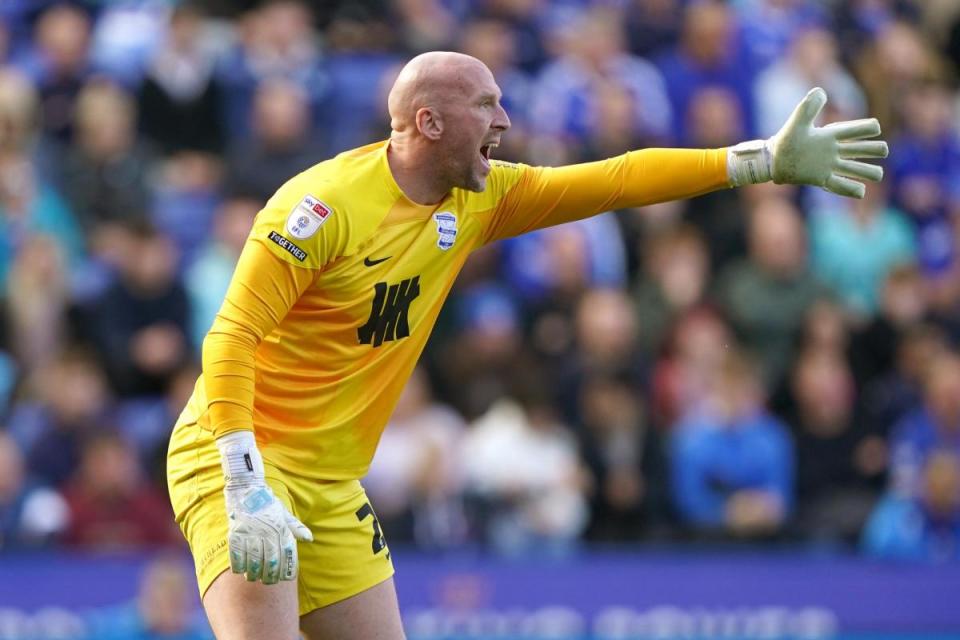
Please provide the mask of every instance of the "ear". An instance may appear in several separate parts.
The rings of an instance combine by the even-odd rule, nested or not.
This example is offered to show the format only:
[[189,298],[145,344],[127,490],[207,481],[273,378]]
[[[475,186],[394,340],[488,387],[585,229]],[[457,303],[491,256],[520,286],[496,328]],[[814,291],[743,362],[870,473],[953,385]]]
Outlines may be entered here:
[[443,132],[443,121],[439,112],[429,107],[421,107],[416,114],[416,124],[419,131],[423,136],[431,140],[437,140]]

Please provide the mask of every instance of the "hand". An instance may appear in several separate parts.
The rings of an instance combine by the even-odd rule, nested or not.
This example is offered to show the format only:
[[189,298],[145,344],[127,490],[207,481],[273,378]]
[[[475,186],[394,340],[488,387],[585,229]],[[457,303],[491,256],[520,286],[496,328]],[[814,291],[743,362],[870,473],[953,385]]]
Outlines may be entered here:
[[281,580],[292,580],[296,578],[298,560],[296,540],[312,541],[312,533],[285,508],[266,484],[262,459],[251,431],[241,431],[228,434],[217,439],[226,483],[224,491],[229,526],[228,541],[231,569],[234,573],[245,574],[247,580],[253,582],[261,579],[264,584],[273,584]]
[[728,158],[728,169],[734,186],[763,182],[771,179],[777,184],[800,184],[818,186],[842,196],[864,198],[865,185],[857,180],[880,181],[883,175],[883,168],[857,160],[865,158],[885,158],[888,154],[887,142],[877,140],[864,140],[881,134],[879,122],[874,118],[838,122],[816,128],[813,123],[826,103],[827,97],[823,89],[815,88],[806,95],[777,134],[766,140],[754,140],[731,147]]

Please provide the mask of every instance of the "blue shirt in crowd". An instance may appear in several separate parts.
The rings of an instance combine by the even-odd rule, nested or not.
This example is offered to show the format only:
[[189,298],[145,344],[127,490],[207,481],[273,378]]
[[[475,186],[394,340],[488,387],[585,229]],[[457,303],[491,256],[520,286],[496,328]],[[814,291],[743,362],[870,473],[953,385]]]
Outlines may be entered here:
[[704,413],[694,413],[676,425],[672,441],[672,490],[675,503],[684,521],[703,526],[720,526],[724,522],[726,502],[735,492],[746,489],[772,492],[779,496],[785,508],[789,510],[793,500],[794,476],[794,452],[787,428],[780,420],[762,409],[739,419],[733,424],[723,424],[718,417]]

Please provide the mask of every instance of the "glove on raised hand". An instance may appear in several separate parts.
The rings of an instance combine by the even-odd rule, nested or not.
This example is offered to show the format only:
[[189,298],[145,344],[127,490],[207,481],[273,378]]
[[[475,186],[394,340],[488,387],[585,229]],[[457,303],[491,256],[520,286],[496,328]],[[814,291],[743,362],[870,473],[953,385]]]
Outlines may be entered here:
[[771,180],[778,184],[797,184],[818,186],[842,196],[864,198],[865,185],[857,180],[880,181],[883,175],[883,168],[858,160],[885,158],[888,154],[887,142],[879,140],[865,140],[878,136],[882,131],[876,118],[836,122],[817,128],[813,123],[828,100],[823,88],[813,88],[803,99],[777,134],[766,140],[755,140],[741,143],[730,148],[728,155],[728,171],[732,186],[761,183]]

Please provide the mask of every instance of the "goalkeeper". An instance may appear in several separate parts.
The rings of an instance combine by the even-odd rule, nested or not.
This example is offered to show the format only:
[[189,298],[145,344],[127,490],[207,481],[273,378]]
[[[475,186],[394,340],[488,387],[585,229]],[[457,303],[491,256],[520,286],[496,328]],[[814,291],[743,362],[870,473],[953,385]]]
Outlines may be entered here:
[[358,479],[364,475],[399,394],[415,364],[458,271],[472,251],[500,239],[614,209],[694,196],[713,190],[768,181],[819,186],[844,196],[863,197],[863,180],[880,180],[883,170],[860,159],[885,157],[887,149],[874,118],[817,127],[814,122],[827,99],[822,89],[811,90],[776,136],[720,150],[644,149],[594,163],[552,168],[517,165],[489,159],[510,124],[492,74],[479,60],[457,53],[433,52],[414,57],[402,70],[388,97],[391,138],[341,154],[289,179],[258,214],[220,311],[203,345],[203,372],[172,434],[168,457],[168,481],[176,518],[191,547],[206,614],[218,639],[294,640],[300,630],[311,640],[403,639],[389,549]]

